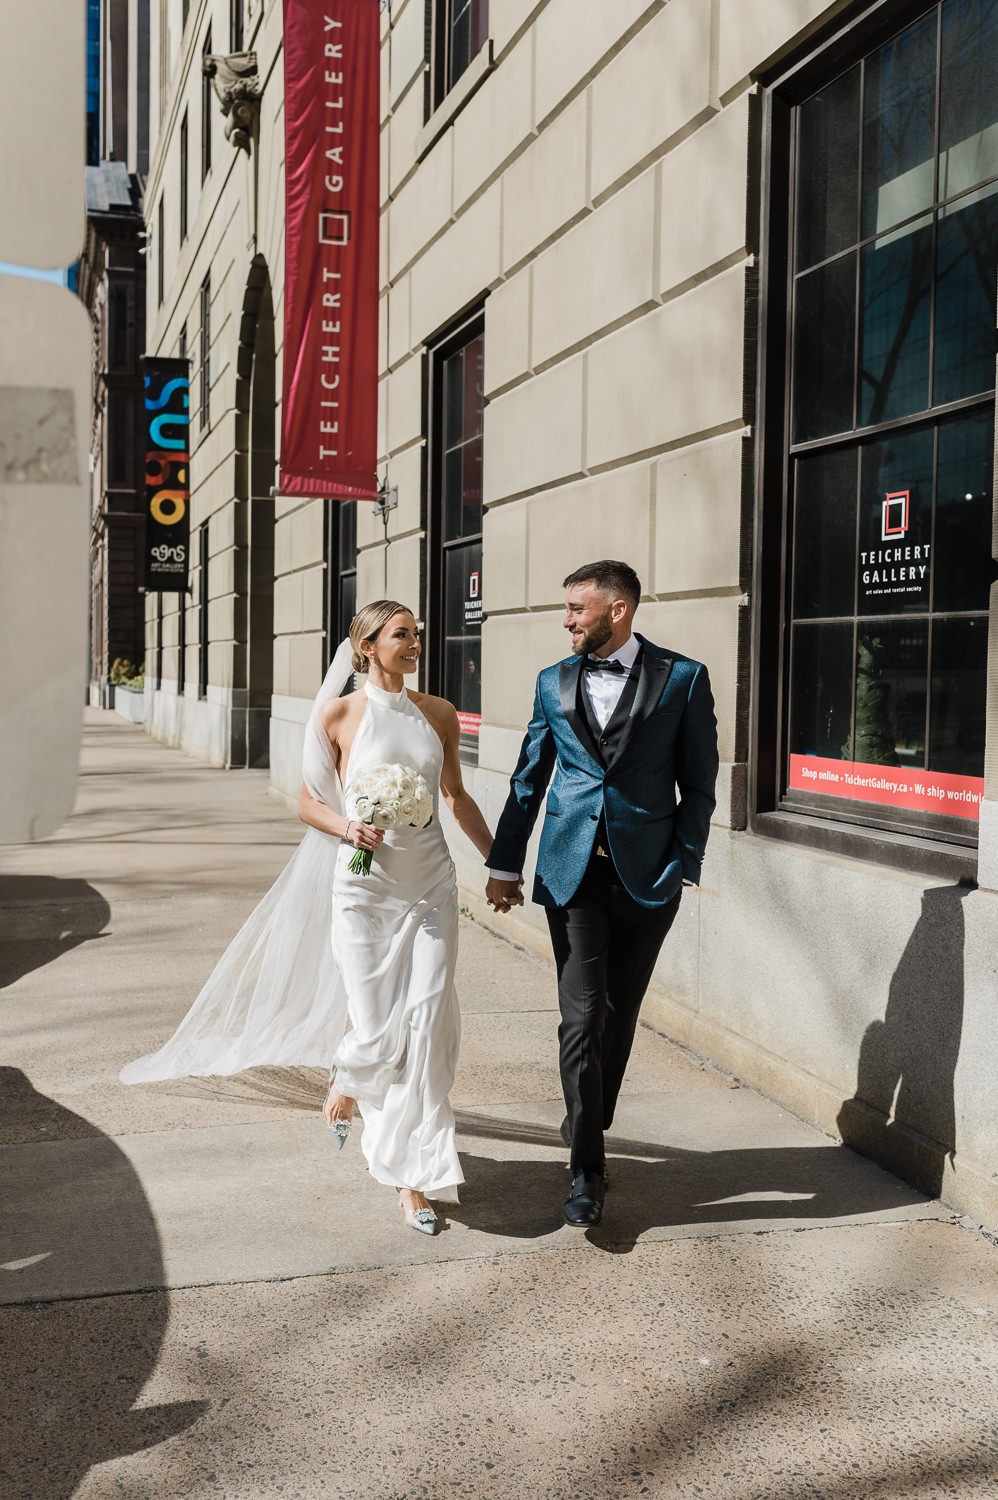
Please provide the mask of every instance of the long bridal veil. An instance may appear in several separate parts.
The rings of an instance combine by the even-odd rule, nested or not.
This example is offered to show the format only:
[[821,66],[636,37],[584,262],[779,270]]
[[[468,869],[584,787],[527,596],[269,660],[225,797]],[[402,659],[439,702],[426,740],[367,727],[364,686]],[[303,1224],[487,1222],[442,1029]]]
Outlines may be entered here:
[[[259,1064],[328,1065],[346,1029],[346,994],[331,947],[331,901],[338,839],[309,826],[285,869],[230,943],[172,1038],[158,1051],[126,1065],[119,1076],[126,1085],[186,1076],[229,1075]],[[339,645],[314,702],[306,727],[303,754],[303,781],[313,796],[341,812],[342,797],[332,750],[318,713],[321,704],[341,694],[352,676],[352,647],[347,639]]]

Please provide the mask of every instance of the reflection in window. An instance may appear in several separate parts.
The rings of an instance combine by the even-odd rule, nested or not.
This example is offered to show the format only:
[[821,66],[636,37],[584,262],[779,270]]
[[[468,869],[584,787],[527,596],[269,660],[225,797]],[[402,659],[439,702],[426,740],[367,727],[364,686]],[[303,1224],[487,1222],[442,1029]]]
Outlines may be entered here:
[[933,198],[934,110],[935,51],[937,20],[933,10],[866,60],[864,83],[862,230],[864,237],[877,234],[930,206]]
[[859,394],[860,401],[859,426],[875,425],[912,411],[922,410],[928,405],[930,295],[932,275],[932,220],[922,220],[867,246],[862,253]]

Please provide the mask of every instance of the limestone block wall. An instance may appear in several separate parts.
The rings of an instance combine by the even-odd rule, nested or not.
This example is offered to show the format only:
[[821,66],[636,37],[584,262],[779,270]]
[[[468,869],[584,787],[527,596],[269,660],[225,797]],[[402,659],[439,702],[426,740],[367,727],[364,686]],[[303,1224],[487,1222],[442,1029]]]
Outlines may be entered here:
[[[224,121],[216,98],[210,97],[211,166],[202,182],[202,53],[210,26],[212,52],[229,52],[229,7],[220,0],[191,3],[185,25],[179,0],[166,7],[163,24],[152,26],[151,57],[153,141],[145,204],[151,236],[148,251],[147,351],[179,355],[183,331],[191,367],[191,564],[188,596],[164,595],[162,669],[147,695],[147,725],[153,734],[222,765],[241,764],[245,759],[248,692],[248,618],[249,532],[247,507],[252,471],[247,415],[260,284],[269,283],[273,299],[278,404],[273,423],[279,425],[283,268],[283,96],[281,7],[256,0],[247,6],[245,47],[256,51],[263,88],[259,132],[252,154],[237,150],[224,138]],[[280,564],[290,576],[275,581],[273,680],[278,741],[281,704],[311,682],[323,656],[314,644],[323,627],[322,587],[324,562],[321,521],[279,510]],[[210,278],[210,421],[200,420],[201,287]],[[188,235],[180,242],[180,122],[188,118]],[[159,661],[156,597],[146,600],[149,662]],[[202,531],[208,523],[208,609],[201,619]],[[164,292],[161,305],[158,292],[158,208],[163,197]],[[179,690],[180,607],[185,611],[184,687]],[[207,641],[208,685],[202,695],[199,682],[202,639]]]

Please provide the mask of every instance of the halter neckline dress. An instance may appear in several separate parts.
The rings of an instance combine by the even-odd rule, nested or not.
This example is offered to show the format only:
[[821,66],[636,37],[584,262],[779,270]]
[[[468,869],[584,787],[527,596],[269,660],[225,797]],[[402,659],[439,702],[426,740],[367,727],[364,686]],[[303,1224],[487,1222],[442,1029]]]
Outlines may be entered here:
[[361,772],[384,764],[401,764],[422,774],[433,796],[433,818],[427,827],[387,830],[366,876],[348,870],[355,848],[344,842],[337,855],[332,900],[332,948],[344,983],[351,1026],[336,1051],[336,1088],[357,1101],[363,1120],[361,1146],[373,1177],[388,1186],[416,1188],[441,1201],[457,1202],[457,1189],[463,1178],[456,1150],[454,1119],[448,1096],[453,1083],[460,1040],[460,1015],[454,981],[458,934],[456,874],[437,814],[443,747],[437,733],[403,688],[394,694],[365,681],[366,706],[348,760],[347,785]]

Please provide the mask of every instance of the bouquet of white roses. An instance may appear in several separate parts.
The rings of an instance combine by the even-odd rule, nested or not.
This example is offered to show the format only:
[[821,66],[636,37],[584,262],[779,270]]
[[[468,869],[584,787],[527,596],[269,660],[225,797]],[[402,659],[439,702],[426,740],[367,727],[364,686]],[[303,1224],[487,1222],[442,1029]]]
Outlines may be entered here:
[[[431,820],[433,804],[430,790],[424,778],[411,768],[400,764],[380,764],[360,771],[350,779],[345,793],[348,815],[383,831],[404,827],[425,828]],[[367,875],[371,869],[372,851],[358,848],[347,868],[353,873]]]

